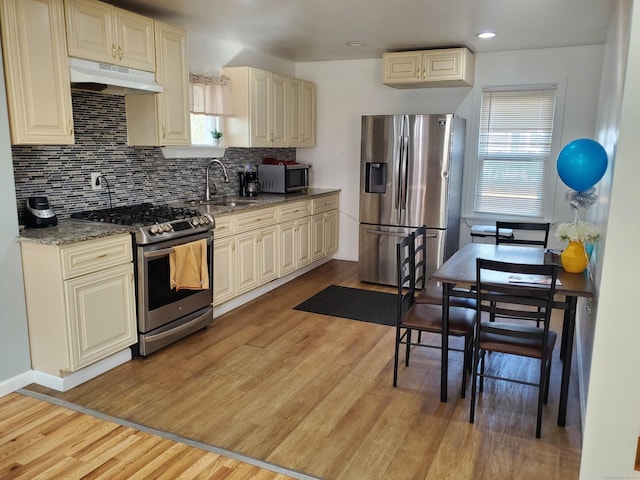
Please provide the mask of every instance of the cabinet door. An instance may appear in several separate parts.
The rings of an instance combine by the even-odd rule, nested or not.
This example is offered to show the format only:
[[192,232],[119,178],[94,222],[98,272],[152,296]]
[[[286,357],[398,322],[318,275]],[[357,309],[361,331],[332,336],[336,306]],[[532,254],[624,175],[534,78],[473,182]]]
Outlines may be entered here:
[[387,84],[414,83],[424,78],[422,62],[423,60],[423,51],[415,51],[413,52],[401,52],[387,53],[383,54],[384,70],[383,83]]
[[117,8],[114,8],[114,29],[118,40],[116,56],[119,64],[132,68],[153,72],[156,70],[154,41],[153,19]]
[[270,109],[271,97],[271,73],[269,72],[256,69],[251,69],[250,74],[250,132],[251,146],[256,147],[271,147],[271,134],[270,121],[271,113]]
[[158,106],[160,145],[187,145],[191,144],[190,133],[189,102],[189,80],[187,60],[187,40],[186,31],[177,27],[155,21],[156,55],[156,80],[163,88],[163,93],[157,94]]
[[288,109],[289,113],[288,118],[288,132],[289,136],[288,145],[292,147],[302,146],[302,103],[303,93],[302,88],[303,84],[302,80],[294,78],[289,78],[289,88],[288,92],[289,100]]
[[339,226],[338,228],[339,223],[338,210],[333,210],[325,213],[325,229],[324,233],[325,251],[326,255],[331,255],[337,252],[338,248],[339,235],[338,234]]
[[66,47],[63,4],[61,0],[2,0],[0,16],[7,97],[12,144],[73,144],[74,140],[70,85]]
[[271,146],[276,147],[282,147],[287,146],[288,134],[287,122],[289,113],[288,109],[289,99],[288,89],[289,85],[287,76],[273,73],[271,77],[270,118],[270,134]]
[[312,261],[320,259],[326,256],[325,235],[325,225],[324,213],[318,213],[320,214],[313,215],[311,227],[311,253]]
[[227,237],[214,241],[213,253],[214,257],[213,288],[213,305],[216,306],[234,297],[235,293],[235,237]]
[[312,262],[311,241],[311,217],[306,217],[298,220],[297,223],[294,237],[296,249],[296,268],[300,268],[309,264]]
[[302,113],[301,112],[302,147],[314,147],[316,143],[316,87],[314,83],[303,80]]
[[258,286],[258,270],[257,247],[257,231],[251,231],[246,233],[237,235],[236,240],[236,293],[241,294],[251,290]]
[[290,221],[279,226],[280,234],[280,252],[279,275],[283,276],[292,272],[296,269],[296,263],[295,242],[296,244],[295,235],[295,229],[297,225],[297,221]]
[[65,282],[65,292],[68,308],[68,314],[72,369],[76,370],[119,351],[135,343],[137,334],[135,308],[134,291],[133,264],[128,264],[79,277]]
[[65,0],[65,8],[68,52],[70,56],[109,63],[115,63],[117,59],[117,40],[114,35],[113,16],[113,6],[93,0]]
[[257,240],[258,266],[258,283],[263,284],[278,278],[278,238],[275,224],[273,227],[264,229],[259,232]]

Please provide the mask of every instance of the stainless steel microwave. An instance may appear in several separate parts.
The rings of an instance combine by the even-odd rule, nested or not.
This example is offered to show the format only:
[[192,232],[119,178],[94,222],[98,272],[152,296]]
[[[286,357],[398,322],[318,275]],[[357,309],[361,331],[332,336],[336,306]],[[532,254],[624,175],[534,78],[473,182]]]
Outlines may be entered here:
[[309,187],[309,173],[310,165],[304,164],[260,164],[258,167],[258,174],[261,192],[270,193],[288,193],[304,191]]

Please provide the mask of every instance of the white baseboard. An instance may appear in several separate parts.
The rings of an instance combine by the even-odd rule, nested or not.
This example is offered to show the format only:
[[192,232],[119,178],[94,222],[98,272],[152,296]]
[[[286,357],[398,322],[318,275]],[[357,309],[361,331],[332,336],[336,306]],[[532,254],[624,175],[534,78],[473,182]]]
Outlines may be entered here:
[[213,314],[215,318],[224,314],[266,293],[279,287],[333,259],[333,257],[329,256],[315,262],[285,276],[263,285],[251,291],[230,300],[214,308]]
[[59,391],[64,392],[69,390],[118,366],[132,359],[132,354],[130,348],[125,349],[78,371],[72,373],[64,377],[60,377],[39,371],[33,370],[33,383]]
[[20,374],[0,382],[0,397],[7,395],[32,383],[33,383],[33,370],[29,370]]

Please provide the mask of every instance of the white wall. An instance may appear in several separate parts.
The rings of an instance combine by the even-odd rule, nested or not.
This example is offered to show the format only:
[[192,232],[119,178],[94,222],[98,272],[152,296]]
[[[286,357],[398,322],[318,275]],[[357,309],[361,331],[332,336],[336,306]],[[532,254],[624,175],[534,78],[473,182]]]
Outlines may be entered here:
[[[602,122],[599,126],[601,139],[607,144],[610,155],[610,168],[604,181],[611,181],[610,192],[604,200],[608,207],[608,221],[599,272],[597,313],[595,323],[592,362],[585,425],[580,476],[582,480],[613,478],[640,479],[640,472],[633,470],[637,442],[640,432],[640,350],[640,315],[635,300],[638,272],[640,268],[640,250],[636,247],[640,234],[640,192],[638,188],[638,153],[640,146],[640,10],[634,9],[630,19],[630,38],[628,44],[628,56],[624,56],[628,17],[632,9],[632,0],[621,0],[617,2],[616,12],[608,45],[617,46],[612,53],[614,60],[606,66],[612,70],[604,75],[609,78],[609,91],[603,91],[601,98],[608,98],[609,102],[602,102]],[[617,80],[616,73],[624,70],[625,61],[624,89]],[[600,215],[607,216],[606,208]]]
[[[603,46],[586,46],[582,47],[477,54],[475,88],[396,89],[382,85],[382,59],[369,60],[301,63],[296,65],[296,77],[313,81],[318,85],[317,110],[317,147],[312,149],[298,149],[298,160],[313,164],[313,186],[342,188],[340,210],[340,243],[337,258],[357,260],[358,242],[360,131],[360,116],[367,114],[410,113],[434,113],[453,112],[467,119],[468,143],[465,163],[473,159],[474,141],[473,132],[477,130],[477,119],[472,107],[483,86],[560,82],[566,83],[566,103],[561,145],[579,137],[593,137],[603,54]],[[571,220],[571,213],[564,202],[564,192],[566,188],[559,181],[553,196],[556,198],[554,216],[557,221]],[[460,241],[465,244],[470,238],[464,221]],[[471,179],[466,179],[465,188],[468,192]]]
[[[31,367],[20,251],[18,241],[18,220],[15,201],[16,196],[15,191],[6,101],[3,93],[0,97],[0,266],[0,396],[22,387],[29,383]],[[5,92],[4,75],[0,73],[0,92]],[[2,60],[0,55],[0,71],[3,73]]]

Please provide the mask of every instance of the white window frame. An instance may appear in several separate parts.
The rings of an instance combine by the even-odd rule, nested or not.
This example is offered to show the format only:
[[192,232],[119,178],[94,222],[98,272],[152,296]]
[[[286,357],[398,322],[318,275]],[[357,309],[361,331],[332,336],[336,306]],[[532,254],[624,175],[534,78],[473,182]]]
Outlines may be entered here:
[[[212,131],[217,130],[223,133],[220,143],[222,144],[224,138],[223,118],[220,116],[215,116],[200,114],[196,114],[190,113],[191,131],[191,144],[195,146],[214,146],[213,138],[211,134]],[[199,127],[200,123],[203,119],[204,123],[201,130]]]
[[[474,90],[472,121],[467,123],[467,129],[468,141],[466,142],[465,167],[462,217],[466,219],[468,224],[476,224],[481,223],[492,224],[497,220],[553,222],[558,178],[556,168],[556,160],[559,152],[562,139],[562,129],[566,90],[566,79],[561,81],[536,84],[508,85],[489,86],[479,87]],[[479,170],[478,149],[482,95],[484,90],[521,90],[556,87],[556,100],[553,131],[550,158],[544,173],[544,197],[541,216],[527,216],[511,214],[490,214],[475,211],[475,203],[476,183]]]

